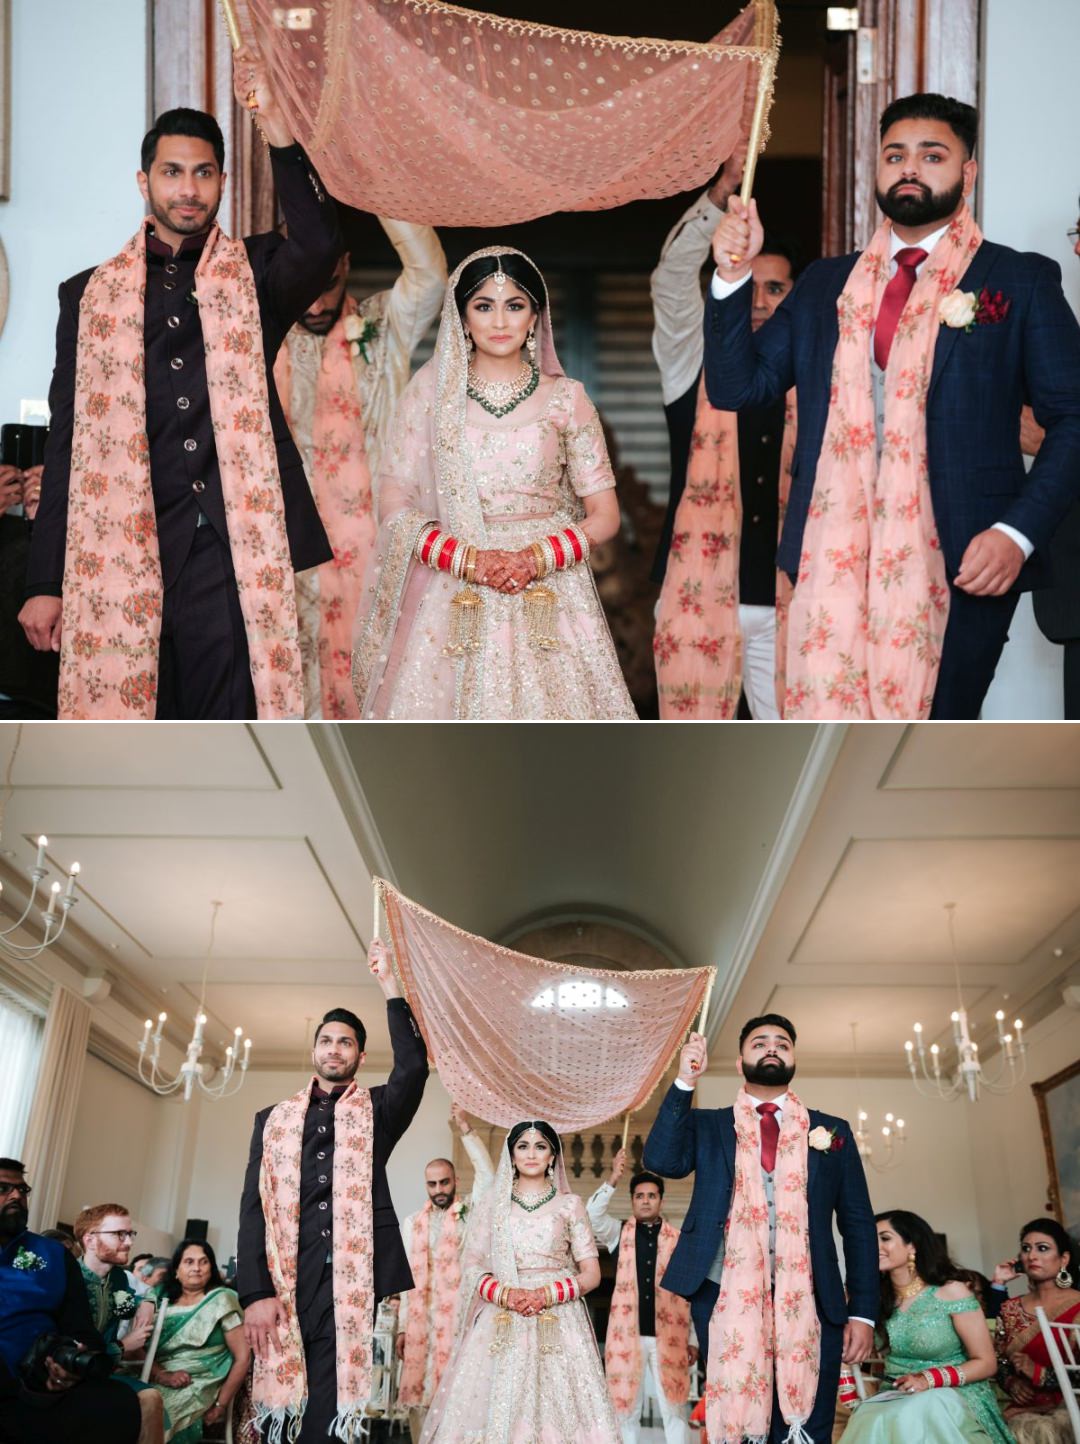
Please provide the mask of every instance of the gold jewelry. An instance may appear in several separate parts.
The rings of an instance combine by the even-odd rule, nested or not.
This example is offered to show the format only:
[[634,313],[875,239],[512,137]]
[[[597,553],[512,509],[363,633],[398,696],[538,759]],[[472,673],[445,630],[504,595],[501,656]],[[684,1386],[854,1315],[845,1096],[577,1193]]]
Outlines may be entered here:
[[923,1292],[928,1285],[917,1275],[911,1282],[898,1288],[894,1287],[894,1291],[899,1299],[903,1301],[913,1299]]
[[501,293],[507,284],[509,279],[503,271],[501,261],[501,257],[497,257],[497,269],[492,278],[493,283],[497,291]]
[[526,341],[526,349],[528,353],[530,361],[535,364],[537,345],[535,335],[535,326],[531,326],[529,330]]
[[1072,1276],[1069,1270],[1063,1264],[1054,1279],[1055,1286],[1062,1290],[1070,1288],[1072,1284]]
[[730,264],[735,265],[739,264],[741,257],[738,253],[729,253],[729,260]]
[[258,111],[259,107],[257,96],[257,90],[253,87],[248,93],[246,99],[246,103],[249,110],[253,112]]
[[547,559],[541,543],[535,541],[530,544],[530,550],[532,553],[535,561],[537,574],[537,579],[541,579],[548,574],[548,568]]

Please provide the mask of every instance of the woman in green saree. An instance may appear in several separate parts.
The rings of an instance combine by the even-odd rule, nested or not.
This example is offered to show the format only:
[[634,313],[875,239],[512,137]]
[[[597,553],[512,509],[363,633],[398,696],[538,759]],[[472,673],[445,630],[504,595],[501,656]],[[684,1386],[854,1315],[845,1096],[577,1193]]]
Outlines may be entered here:
[[1010,1444],[1013,1439],[1001,1416],[990,1381],[997,1370],[994,1349],[978,1302],[928,1223],[913,1213],[897,1210],[876,1215],[882,1288],[877,1323],[885,1360],[885,1389],[858,1406],[843,1435],[843,1444]]
[[174,1253],[168,1273],[154,1293],[168,1304],[150,1377],[163,1396],[170,1423],[165,1439],[172,1444],[195,1444],[203,1438],[203,1426],[218,1423],[245,1380],[250,1360],[250,1349],[244,1337],[242,1311],[236,1293],[223,1284],[212,1248],[205,1242],[184,1239]]

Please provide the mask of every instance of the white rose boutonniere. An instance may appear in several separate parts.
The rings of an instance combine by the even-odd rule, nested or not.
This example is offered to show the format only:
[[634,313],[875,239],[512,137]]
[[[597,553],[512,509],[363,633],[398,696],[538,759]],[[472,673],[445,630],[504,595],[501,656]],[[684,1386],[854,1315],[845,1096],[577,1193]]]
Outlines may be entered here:
[[137,1300],[131,1292],[126,1290],[115,1290],[112,1294],[112,1304],[114,1315],[119,1319],[125,1319],[131,1317],[135,1314],[137,1306]]
[[828,1151],[832,1148],[833,1132],[820,1124],[809,1132],[807,1141],[809,1146],[819,1151]]
[[957,289],[945,296],[939,309],[939,323],[955,329],[966,329],[974,323],[978,307],[978,298],[974,292],[964,292]]
[[374,341],[378,334],[378,323],[371,319],[364,319],[360,314],[352,313],[345,317],[343,325],[344,333],[353,357],[362,356],[365,363],[370,364],[371,359],[368,353],[368,344]]
[[24,1246],[20,1246],[12,1262],[12,1267],[18,1271],[35,1272],[45,1269],[46,1263],[44,1259]]
[[464,1219],[468,1211],[468,1203],[463,1199],[459,1199],[452,1205],[451,1212],[456,1219]]

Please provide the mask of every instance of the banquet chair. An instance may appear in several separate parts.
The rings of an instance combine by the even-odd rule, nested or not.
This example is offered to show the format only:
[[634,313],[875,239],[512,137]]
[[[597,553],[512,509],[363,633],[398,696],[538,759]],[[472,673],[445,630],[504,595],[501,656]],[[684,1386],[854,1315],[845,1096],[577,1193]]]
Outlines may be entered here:
[[1048,1354],[1054,1368],[1074,1437],[1080,1441],[1080,1322],[1050,1324],[1043,1308],[1039,1307],[1035,1311]]

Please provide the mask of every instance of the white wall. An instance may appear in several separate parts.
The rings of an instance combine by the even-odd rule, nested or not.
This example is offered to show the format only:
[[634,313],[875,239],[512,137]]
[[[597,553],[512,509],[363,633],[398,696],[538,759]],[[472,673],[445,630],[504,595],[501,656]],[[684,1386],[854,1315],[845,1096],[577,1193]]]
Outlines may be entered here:
[[146,0],[108,0],[103,6],[82,0],[14,0],[12,22],[12,200],[0,204],[0,234],[7,254],[11,283],[10,311],[0,341],[0,422],[18,421],[20,399],[46,397],[53,367],[58,285],[62,280],[115,254],[138,226],[144,207],[135,185],[139,145],[147,127],[147,73]]
[[[1037,251],[1061,264],[1065,291],[1074,309],[1080,314],[1080,265],[1064,235],[1076,223],[1080,172],[1077,162],[1077,142],[1075,57],[1080,53],[1080,7],[1075,0],[985,0],[983,16],[982,137],[979,187],[982,229],[989,238],[1023,251]],[[987,719],[1061,718],[1062,649],[1046,641],[1035,625],[1029,597],[1022,598],[1010,638],[982,714]]]

